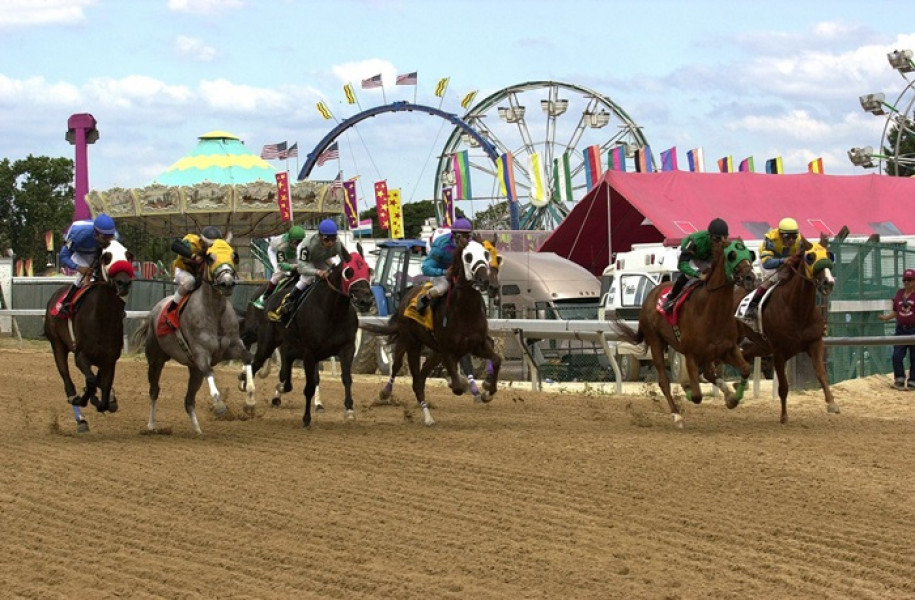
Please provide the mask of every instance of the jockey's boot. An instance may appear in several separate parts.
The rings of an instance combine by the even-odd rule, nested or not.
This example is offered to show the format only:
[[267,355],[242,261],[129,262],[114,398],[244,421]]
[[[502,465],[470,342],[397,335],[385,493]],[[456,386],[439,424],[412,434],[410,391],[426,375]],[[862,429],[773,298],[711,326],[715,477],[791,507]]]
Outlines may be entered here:
[[271,294],[276,286],[271,282],[270,282],[264,292],[251,303],[258,309],[263,310],[267,299]]
[[428,294],[422,293],[417,297],[416,306],[417,313],[421,315],[424,314],[430,303],[431,299]]
[[687,280],[685,276],[681,275],[676,281],[669,293],[663,307],[666,314],[671,314],[674,308],[678,296],[685,284]]
[[72,283],[66,294],[59,303],[57,313],[57,317],[63,319],[70,318],[72,309],[71,303],[73,296],[78,288],[79,287]]
[[171,325],[173,329],[178,329],[179,325],[178,320],[178,313],[177,309],[179,302],[172,298],[166,307],[165,312],[165,318],[167,322]]
[[758,306],[765,292],[764,288],[761,287],[756,289],[743,318],[750,319],[756,319],[758,314]]
[[286,323],[294,312],[297,300],[301,295],[305,291],[293,286],[293,289],[285,295],[281,303],[275,310],[268,312],[268,319],[275,322],[281,322]]

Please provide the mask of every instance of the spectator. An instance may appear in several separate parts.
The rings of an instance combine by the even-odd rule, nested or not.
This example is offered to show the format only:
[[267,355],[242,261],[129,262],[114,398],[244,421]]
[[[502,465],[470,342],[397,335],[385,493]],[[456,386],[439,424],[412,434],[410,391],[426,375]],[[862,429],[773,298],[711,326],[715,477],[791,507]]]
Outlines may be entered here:
[[[903,272],[903,288],[898,290],[892,301],[893,310],[889,314],[879,315],[880,320],[885,321],[896,320],[895,335],[900,336],[915,335],[915,269],[909,268]],[[892,358],[894,374],[894,388],[901,390],[906,389],[915,390],[915,343],[906,345],[895,345]],[[909,377],[906,385],[904,359],[907,351],[909,355]]]

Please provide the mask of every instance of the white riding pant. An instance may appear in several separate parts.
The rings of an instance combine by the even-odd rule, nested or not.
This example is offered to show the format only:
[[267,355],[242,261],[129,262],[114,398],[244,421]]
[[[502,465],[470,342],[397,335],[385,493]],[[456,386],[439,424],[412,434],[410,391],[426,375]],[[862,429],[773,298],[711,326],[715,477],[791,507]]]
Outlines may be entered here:
[[432,286],[428,292],[429,298],[436,298],[445,295],[448,291],[450,284],[447,276],[439,276],[431,278]]
[[[94,255],[88,255],[81,253],[75,252],[71,255],[70,259],[79,266],[82,267],[90,267],[94,259]],[[86,279],[85,275],[77,271],[73,285],[76,287],[82,287]]]
[[196,280],[193,274],[176,266],[175,271],[174,281],[178,286],[173,297],[174,302],[180,302],[181,298],[189,294],[193,290],[196,283]]

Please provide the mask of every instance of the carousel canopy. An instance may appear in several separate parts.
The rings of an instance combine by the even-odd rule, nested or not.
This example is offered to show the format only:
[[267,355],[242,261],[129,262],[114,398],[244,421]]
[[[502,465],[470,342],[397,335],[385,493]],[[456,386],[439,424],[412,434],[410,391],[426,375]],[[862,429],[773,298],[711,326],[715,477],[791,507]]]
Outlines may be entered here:
[[[104,191],[90,191],[85,198],[93,215],[105,212],[123,223],[141,226],[158,235],[171,236],[199,230],[208,225],[215,225],[237,238],[267,237],[287,230],[290,224],[281,220],[277,200],[276,169],[257,155],[248,150],[238,136],[224,131],[212,131],[199,136],[197,146],[186,156],[178,160],[148,186],[134,189],[114,188]],[[294,221],[300,223],[306,220],[338,215],[343,212],[343,190],[332,186],[333,182],[307,180],[289,184]]]

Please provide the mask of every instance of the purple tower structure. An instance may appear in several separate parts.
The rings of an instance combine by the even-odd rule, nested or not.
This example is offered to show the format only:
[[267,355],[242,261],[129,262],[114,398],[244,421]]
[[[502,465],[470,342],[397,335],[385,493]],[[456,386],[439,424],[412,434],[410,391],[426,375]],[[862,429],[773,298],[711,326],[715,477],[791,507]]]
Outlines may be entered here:
[[65,138],[69,143],[75,145],[75,182],[74,215],[73,220],[89,219],[91,215],[86,199],[89,190],[88,177],[87,145],[94,143],[99,139],[99,133],[96,127],[97,122],[91,114],[85,113],[71,115],[68,120],[68,131]]

